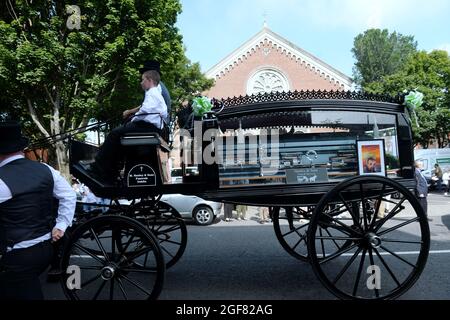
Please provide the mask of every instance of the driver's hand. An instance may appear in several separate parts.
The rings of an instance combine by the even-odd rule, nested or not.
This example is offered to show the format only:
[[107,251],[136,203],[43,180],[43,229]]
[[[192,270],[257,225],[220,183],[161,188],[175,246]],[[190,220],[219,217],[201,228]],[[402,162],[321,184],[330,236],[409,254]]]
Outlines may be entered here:
[[52,242],[55,242],[61,239],[64,235],[64,231],[61,230],[56,228],[53,228],[52,233]]
[[126,119],[134,113],[130,110],[125,110],[123,113],[123,118]]

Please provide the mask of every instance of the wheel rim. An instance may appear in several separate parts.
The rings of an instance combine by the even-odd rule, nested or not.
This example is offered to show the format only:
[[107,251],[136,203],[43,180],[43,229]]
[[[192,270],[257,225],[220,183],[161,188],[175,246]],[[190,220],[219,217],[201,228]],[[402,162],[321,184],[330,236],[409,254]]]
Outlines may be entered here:
[[311,217],[313,208],[306,208],[292,207],[292,215],[290,215],[286,208],[282,212],[278,206],[273,209],[273,223],[276,236],[283,248],[292,256],[302,261],[308,261],[307,238],[307,233],[310,217]]
[[[430,236],[427,218],[418,201],[411,192],[396,182],[382,177],[364,177],[360,176],[341,183],[322,198],[313,214],[308,234],[308,250],[311,256],[311,263],[316,274],[326,287],[340,299],[390,299],[398,297],[409,289],[418,279],[426,264],[430,243]],[[388,196],[398,191],[401,196],[399,200]],[[330,235],[321,234],[320,229],[326,229]],[[388,211],[382,210],[388,206]]]
[[206,224],[210,221],[211,217],[211,214],[208,209],[204,208],[199,208],[201,209],[198,209],[195,215],[196,219],[196,221],[200,224]]
[[[152,300],[158,297],[162,289],[165,270],[164,259],[159,246],[155,238],[142,224],[127,217],[113,216],[103,216],[91,220],[81,225],[75,230],[65,248],[62,259],[62,270],[69,270],[69,266],[76,266],[80,269],[79,282],[71,274],[64,272],[61,282],[64,291],[67,297],[72,300]],[[79,284],[82,288],[70,287],[69,284]],[[125,244],[120,248],[119,243]]]
[[185,222],[178,211],[167,203],[161,202],[155,203],[143,202],[135,206],[134,214],[137,218],[140,221],[149,228],[158,240],[166,263],[166,268],[172,267],[182,256],[185,250],[187,243],[187,230]]

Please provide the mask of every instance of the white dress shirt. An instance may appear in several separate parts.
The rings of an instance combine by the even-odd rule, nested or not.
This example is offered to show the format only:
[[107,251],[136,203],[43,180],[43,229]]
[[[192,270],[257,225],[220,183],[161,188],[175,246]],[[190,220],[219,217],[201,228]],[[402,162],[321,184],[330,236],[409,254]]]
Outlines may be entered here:
[[[139,121],[145,121],[153,124],[160,130],[163,126],[163,119],[167,119],[167,106],[165,102],[161,93],[161,88],[159,84],[157,87],[154,87],[146,91],[144,100],[140,109],[132,120],[132,122]],[[154,114],[148,114],[149,113],[156,113]],[[146,114],[148,115],[142,115]]]
[[[69,184],[61,175],[58,171],[47,165],[51,172],[54,180],[53,195],[55,198],[59,200],[58,215],[56,219],[56,223],[55,228],[65,231],[67,227],[71,226],[74,215],[76,203],[76,194]],[[13,248],[7,248],[7,251],[23,248],[27,248],[44,241],[51,239],[51,232],[38,238],[17,243]],[[4,202],[12,198],[12,194],[8,186],[0,179],[0,203]],[[15,160],[23,158],[25,157],[22,155],[15,155],[0,162],[0,167],[1,167]]]

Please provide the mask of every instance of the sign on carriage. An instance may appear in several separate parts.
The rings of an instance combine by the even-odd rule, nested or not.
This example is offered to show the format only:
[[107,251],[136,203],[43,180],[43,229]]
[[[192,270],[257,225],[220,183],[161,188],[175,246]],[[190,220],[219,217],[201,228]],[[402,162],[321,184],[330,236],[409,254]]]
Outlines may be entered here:
[[127,183],[128,187],[137,187],[156,186],[156,178],[155,171],[148,165],[140,164],[135,166],[129,171],[128,176]]
[[304,168],[300,169],[290,169],[286,170],[286,180],[287,184],[300,184],[320,182],[328,182],[328,176],[326,168]]

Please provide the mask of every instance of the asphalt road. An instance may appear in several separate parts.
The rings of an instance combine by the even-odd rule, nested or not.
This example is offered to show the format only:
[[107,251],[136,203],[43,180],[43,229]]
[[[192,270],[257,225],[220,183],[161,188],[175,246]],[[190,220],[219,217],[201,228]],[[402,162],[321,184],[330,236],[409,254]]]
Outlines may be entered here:
[[[255,208],[251,208],[248,214],[249,221],[238,221],[226,222],[219,218],[212,226],[202,227],[188,224],[188,243],[184,255],[176,265],[167,270],[163,290],[159,298],[163,300],[291,300],[336,299],[318,280],[309,264],[297,260],[284,251],[275,235],[272,223],[258,224]],[[433,300],[450,299],[450,231],[450,198],[432,193],[429,198],[429,209],[431,237],[431,250],[425,270],[415,285],[399,299],[418,299]],[[65,298],[58,283],[44,283],[44,292],[48,300]]]

